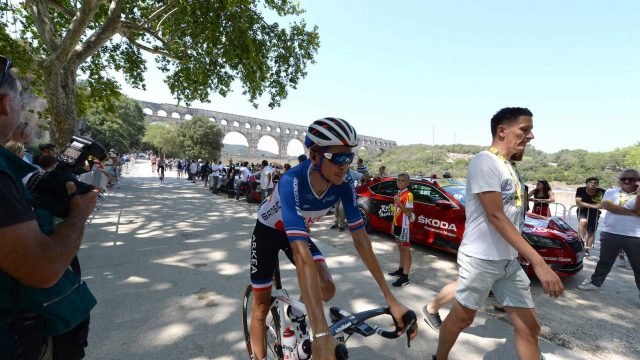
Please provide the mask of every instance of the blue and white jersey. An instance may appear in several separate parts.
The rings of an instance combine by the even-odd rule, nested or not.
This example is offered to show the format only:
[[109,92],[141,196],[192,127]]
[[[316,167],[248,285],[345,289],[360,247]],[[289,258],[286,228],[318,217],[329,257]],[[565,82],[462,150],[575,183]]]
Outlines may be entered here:
[[330,185],[327,191],[321,196],[317,196],[310,184],[311,161],[307,160],[286,172],[280,179],[271,196],[261,204],[258,214],[258,220],[265,225],[278,230],[286,232],[289,242],[309,240],[309,229],[311,225],[325,215],[338,201],[342,201],[346,218],[350,231],[353,232],[363,228],[364,224],[356,200],[356,193],[353,179],[347,172],[344,182],[340,185]]

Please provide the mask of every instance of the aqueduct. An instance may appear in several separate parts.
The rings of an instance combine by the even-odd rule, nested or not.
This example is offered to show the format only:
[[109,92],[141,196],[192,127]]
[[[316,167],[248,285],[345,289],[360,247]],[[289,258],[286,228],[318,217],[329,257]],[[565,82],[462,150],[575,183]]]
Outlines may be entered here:
[[[253,158],[261,138],[268,136],[274,139],[278,145],[280,157],[287,157],[287,148],[291,140],[297,139],[304,144],[307,127],[299,125],[232,114],[202,109],[191,108],[163,103],[163,104],[137,100],[142,108],[149,123],[159,122],[164,123],[179,124],[198,115],[203,116],[214,122],[221,127],[225,135],[234,132],[242,134],[246,138],[248,145],[248,156]],[[359,148],[365,148],[372,158],[379,151],[384,151],[397,145],[395,141],[358,134],[361,142]]]

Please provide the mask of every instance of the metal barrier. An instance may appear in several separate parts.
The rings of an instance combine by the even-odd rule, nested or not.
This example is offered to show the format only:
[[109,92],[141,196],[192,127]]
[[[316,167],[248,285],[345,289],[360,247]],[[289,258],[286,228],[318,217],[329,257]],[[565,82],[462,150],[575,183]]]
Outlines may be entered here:
[[[560,217],[562,219],[566,222],[568,213],[564,204],[556,202],[552,202],[547,204],[550,206],[548,206],[551,217],[552,216]],[[540,211],[539,213],[534,212],[535,207],[535,203],[540,203],[539,201],[529,200],[529,208],[532,209],[528,212],[539,215],[544,216],[547,216]],[[542,209],[542,207],[539,208]]]

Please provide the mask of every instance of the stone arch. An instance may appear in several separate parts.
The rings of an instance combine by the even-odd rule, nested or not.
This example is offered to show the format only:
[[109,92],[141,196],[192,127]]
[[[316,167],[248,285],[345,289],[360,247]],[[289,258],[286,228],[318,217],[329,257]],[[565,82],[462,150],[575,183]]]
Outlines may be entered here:
[[262,126],[261,128],[261,125],[258,124],[257,123],[255,128],[258,130],[261,130]]
[[245,128],[246,129],[250,129],[251,127],[252,126],[248,123],[245,123],[244,129]]
[[267,125],[266,130],[267,131],[269,131],[270,133],[271,129],[271,126]]
[[215,124],[216,120],[216,119],[212,117],[209,117],[209,121],[214,122]]
[[280,133],[281,131],[280,127],[277,127],[276,130],[277,133]]
[[247,136],[240,132],[232,131],[225,134],[223,141],[222,156],[226,158],[227,157],[246,157],[248,153],[249,140]]
[[267,151],[274,154],[279,155],[279,145],[277,140],[273,137],[269,135],[265,135],[261,137],[260,138],[258,142],[257,149],[258,150]]
[[150,108],[143,108],[143,113],[146,115],[153,115],[153,110]]
[[298,130],[294,130],[294,134],[297,135],[299,134]]
[[168,116],[167,112],[163,110],[160,110],[157,112],[157,116],[166,117]]
[[302,141],[296,138],[289,140],[286,150],[287,149],[286,153],[288,156],[292,156],[296,157],[300,155],[301,154],[305,153],[304,145]]
[[220,119],[221,125],[226,125],[224,126],[228,125],[226,120],[225,119],[221,119],[221,121]]
[[186,114],[185,116],[184,114],[184,119],[186,120],[190,120],[194,117],[190,114]]
[[181,119],[181,115],[177,112],[172,112],[171,117],[177,119]]
[[233,121],[233,127],[239,127],[240,126],[238,121]]
[[285,134],[290,134],[290,129],[288,128],[285,129]]

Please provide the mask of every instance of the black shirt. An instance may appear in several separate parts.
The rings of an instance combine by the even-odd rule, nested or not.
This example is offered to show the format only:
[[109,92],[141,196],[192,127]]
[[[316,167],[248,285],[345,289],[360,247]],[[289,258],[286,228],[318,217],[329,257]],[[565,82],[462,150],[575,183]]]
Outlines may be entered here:
[[0,227],[5,227],[33,220],[37,220],[35,214],[25,200],[20,195],[20,191],[16,186],[12,178],[7,173],[0,172]]
[[605,189],[599,188],[597,188],[595,194],[593,195],[588,194],[586,190],[586,187],[579,187],[576,192],[575,198],[579,198],[585,203],[592,204],[596,204],[601,202],[603,198],[604,192],[605,194]]

